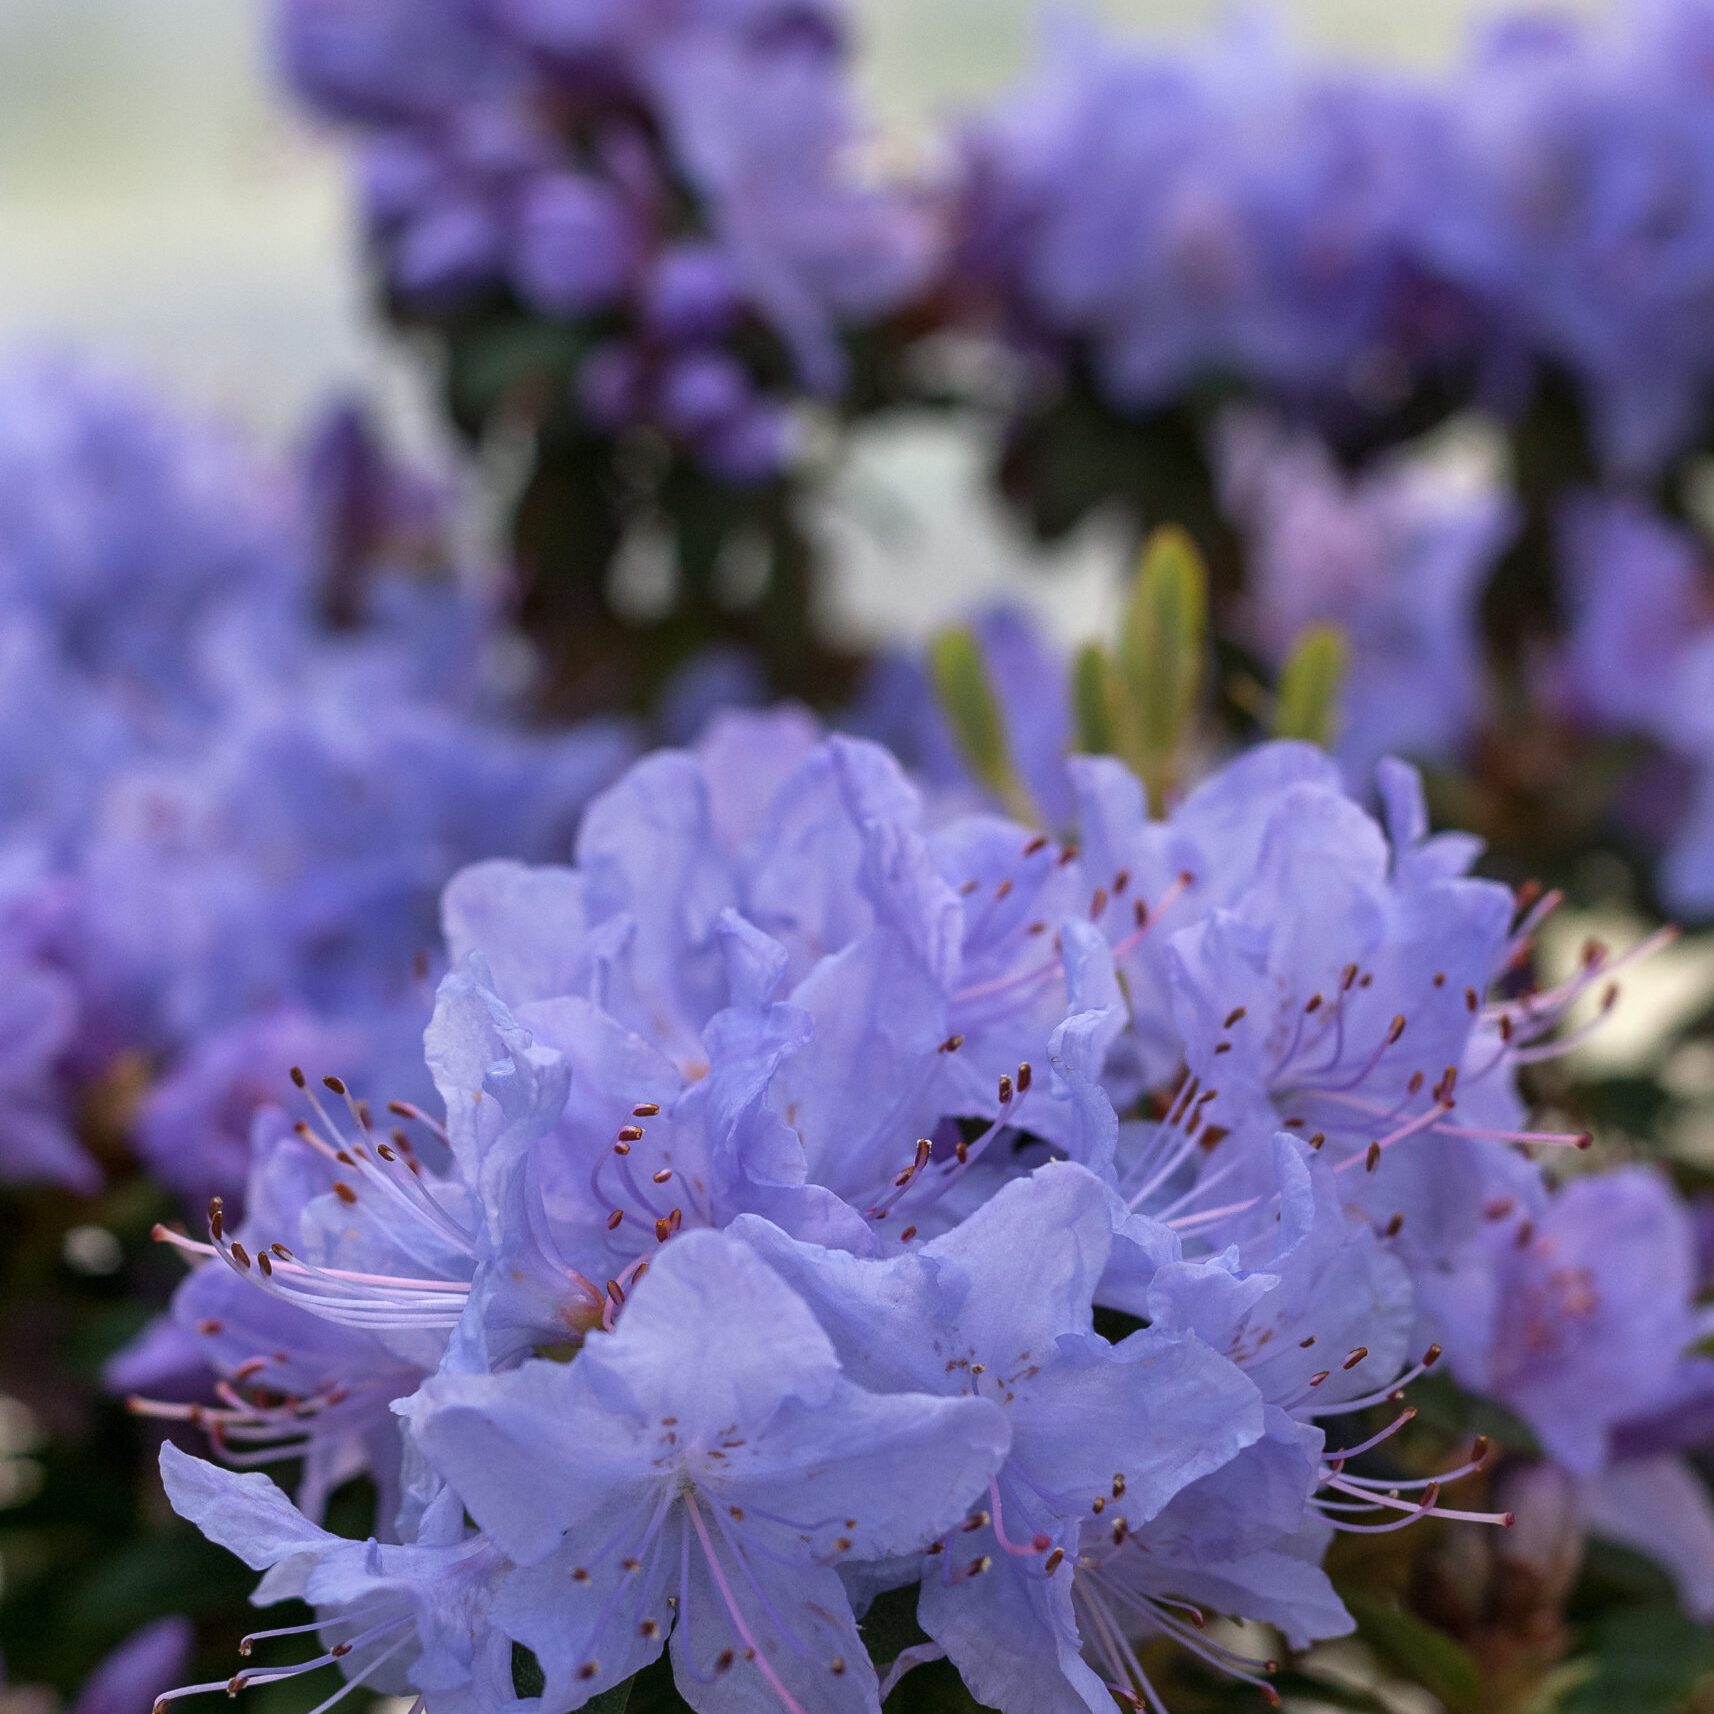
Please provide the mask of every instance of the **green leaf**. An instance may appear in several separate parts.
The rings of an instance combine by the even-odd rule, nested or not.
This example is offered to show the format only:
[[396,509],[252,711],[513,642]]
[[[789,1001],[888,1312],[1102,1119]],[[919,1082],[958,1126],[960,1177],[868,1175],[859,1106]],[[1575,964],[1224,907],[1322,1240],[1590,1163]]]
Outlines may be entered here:
[[581,1705],[580,1714],[625,1714],[630,1704],[632,1690],[637,1680],[633,1678],[600,1693]]
[[625,1714],[690,1714],[689,1705],[677,1691],[668,1654],[664,1652],[628,1682],[629,1705],[619,1705],[625,1709]]
[[1281,673],[1274,719],[1274,736],[1284,739],[1299,739],[1330,749],[1337,735],[1340,722],[1340,700],[1348,665],[1349,647],[1341,628],[1331,625],[1312,628],[1301,634]]
[[1130,759],[1157,799],[1172,786],[1201,701],[1205,666],[1208,586],[1206,567],[1187,533],[1170,526],[1155,531],[1147,540],[1121,623],[1117,674],[1124,705]]
[[1454,1638],[1394,1604],[1341,1585],[1340,1592],[1364,1641],[1404,1676],[1436,1696],[1452,1714],[1483,1714],[1483,1676],[1477,1660]]
[[590,344],[589,333],[563,324],[513,317],[487,321],[460,331],[448,342],[445,383],[450,414],[466,432],[475,433],[526,391],[549,399],[568,392],[570,379]]
[[917,1619],[917,1585],[912,1585],[880,1594],[870,1605],[860,1623],[860,1631],[872,1661],[880,1668],[895,1660],[907,1649],[929,1640]]
[[545,1674],[535,1654],[523,1644],[514,1641],[512,1645],[511,1672],[514,1694],[521,1698],[536,1698],[544,1694],[546,1686]]
[[1078,751],[1092,755],[1112,755],[1120,749],[1117,722],[1119,693],[1112,656],[1100,643],[1089,643],[1077,652],[1072,665],[1072,695],[1075,714]]
[[1634,1608],[1611,1613],[1592,1626],[1587,1638],[1592,1672],[1563,1703],[1564,1714],[1675,1714],[1684,1707],[1699,1680],[1714,1670],[1714,1633],[1670,1608]]
[[941,633],[930,645],[929,664],[936,692],[960,749],[973,774],[998,797],[1012,816],[1039,825],[1039,816],[1013,765],[1003,713],[993,692],[979,642],[970,629],[954,628]]

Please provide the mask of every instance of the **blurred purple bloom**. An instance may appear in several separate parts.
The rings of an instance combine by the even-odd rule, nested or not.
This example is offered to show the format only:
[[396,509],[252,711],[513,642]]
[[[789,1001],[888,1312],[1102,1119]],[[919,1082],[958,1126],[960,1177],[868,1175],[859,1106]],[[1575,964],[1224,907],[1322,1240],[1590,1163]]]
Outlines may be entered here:
[[1320,445],[1247,422],[1235,424],[1228,439],[1225,478],[1229,504],[1247,540],[1246,628],[1250,642],[1277,668],[1310,626],[1336,625],[1349,643],[1348,670],[1339,708],[1338,752],[1354,785],[1364,785],[1387,754],[1445,761],[1462,754],[1485,720],[1487,699],[1478,606],[1489,576],[1517,527],[1515,509],[1497,489],[1424,464],[1378,469],[1353,482],[1343,478]]
[[188,1620],[177,1616],[160,1619],[144,1626],[104,1658],[85,1683],[72,1706],[72,1714],[135,1714],[135,1710],[151,1703],[161,1690],[182,1672],[190,1657],[195,1635]]

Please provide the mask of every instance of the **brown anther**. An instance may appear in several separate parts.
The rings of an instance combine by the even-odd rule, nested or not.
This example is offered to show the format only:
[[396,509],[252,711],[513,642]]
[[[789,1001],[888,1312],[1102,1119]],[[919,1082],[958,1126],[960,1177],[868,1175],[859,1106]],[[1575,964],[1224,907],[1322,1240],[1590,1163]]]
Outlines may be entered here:
[[342,1097],[348,1093],[347,1085],[337,1076],[329,1075],[322,1078],[324,1086],[333,1093]]
[[1430,1345],[1424,1354],[1422,1361],[1424,1368],[1431,1368],[1439,1361],[1442,1354],[1442,1347],[1436,1343]]
[[1139,898],[1134,901],[1133,908],[1133,919],[1135,928],[1140,929],[1147,927],[1149,919],[1149,909],[1145,900]]
[[259,1252],[255,1258],[258,1267],[265,1278],[271,1278],[273,1271],[273,1263],[271,1257],[265,1252]]
[[1311,1015],[1320,1009],[1324,1002],[1321,994],[1317,991],[1306,1003],[1304,1009],[1305,1015]]
[[834,1551],[842,1554],[851,1552],[853,1547],[852,1537],[844,1536],[836,1537],[833,1543]]
[[586,1568],[578,1567],[571,1572],[572,1581],[582,1584],[590,1583],[590,1574]]
[[1098,1495],[1091,1501],[1091,1508],[1092,1512],[1098,1515],[1104,1511],[1107,1502],[1105,1496]]
[[1310,1148],[1318,1151],[1325,1145],[1326,1135],[1323,1131],[1317,1131],[1307,1139],[1307,1143]]
[[352,1645],[349,1641],[333,1645],[328,1652],[337,1658],[342,1658],[351,1651]]
[[641,1126],[633,1125],[628,1125],[621,1128],[617,1133],[618,1140],[633,1143],[642,1140],[645,1132]]
[[633,1107],[632,1112],[633,1116],[639,1118],[653,1117],[659,1114],[661,1110],[660,1104],[653,1101],[640,1103]]
[[984,1574],[991,1568],[992,1562],[990,1556],[984,1555],[971,1560],[964,1568],[964,1575],[972,1577]]
[[1407,1019],[1401,1014],[1395,1016],[1390,1024],[1386,1040],[1388,1046],[1396,1044],[1405,1031]]
[[669,1220],[664,1217],[656,1218],[654,1230],[658,1242],[663,1243],[671,1236],[672,1230]]
[[578,1679],[587,1681],[598,1675],[600,1669],[598,1661],[590,1660],[583,1663],[579,1668],[577,1674]]
[[224,1331],[224,1323],[215,1319],[207,1319],[198,1322],[198,1332],[207,1336],[217,1336]]
[[1369,1353],[1367,1346],[1360,1346],[1353,1349],[1342,1362],[1342,1368],[1347,1371],[1351,1370],[1363,1361]]
[[1112,1486],[1112,1494],[1115,1499],[1123,1497],[1126,1492],[1127,1485],[1126,1478],[1122,1472],[1114,1475]]
[[1033,1082],[1033,1068],[1028,1062],[1023,1062],[1018,1065],[1016,1076],[1016,1087],[1020,1093],[1027,1092]]
[[1092,894],[1089,911],[1091,921],[1098,920],[1105,911],[1109,902],[1109,895],[1104,888],[1097,887]]
[[607,1217],[606,1226],[609,1231],[617,1230],[625,1218],[623,1209],[614,1209]]
[[1044,1572],[1051,1576],[1065,1559],[1065,1549],[1056,1547],[1048,1556],[1044,1564]]
[[717,1674],[726,1672],[734,1665],[736,1658],[736,1653],[731,1647],[722,1651],[715,1661],[714,1669]]
[[1424,1072],[1419,1069],[1413,1073],[1407,1084],[1407,1092],[1413,1096],[1420,1092],[1426,1080]]
[[1114,876],[1112,884],[1112,890],[1115,896],[1122,894],[1128,889],[1132,875],[1128,869],[1120,869]]
[[1068,843],[1061,850],[1057,860],[1059,866],[1067,866],[1076,861],[1080,854],[1079,849],[1075,844]]
[[939,1046],[938,1051],[942,1053],[956,1052],[964,1043],[965,1037],[960,1034],[954,1034],[947,1037]]
[[1309,1378],[1308,1385],[1313,1388],[1322,1385],[1329,1377],[1331,1371],[1325,1369],[1316,1372]]
[[1230,1030],[1247,1016],[1247,1008],[1241,1005],[1234,1008],[1225,1018],[1222,1027],[1226,1030]]
[[385,1143],[379,1143],[376,1152],[382,1160],[391,1163],[397,1160],[397,1153]]
[[1046,834],[1038,834],[1029,840],[1022,850],[1022,856],[1026,858],[1033,856],[1045,849],[1049,842]]
[[632,1152],[632,1144],[622,1141],[616,1141],[612,1147],[612,1151],[615,1155],[623,1157]]
[[658,1622],[651,1617],[639,1622],[638,1633],[642,1638],[651,1640],[659,1635],[660,1629]]
[[251,1259],[243,1244],[234,1240],[229,1247],[229,1254],[241,1269],[247,1270],[251,1264]]
[[901,1241],[907,1242],[913,1239],[917,1235],[918,1229],[916,1225],[911,1225],[902,1230],[900,1234]]
[[845,1659],[841,1656],[834,1656],[829,1662],[829,1671],[835,1676],[843,1676],[847,1669]]
[[1437,971],[1432,978],[1432,984],[1434,988],[1439,989],[1444,988],[1447,980],[1445,971]]
[[1395,1211],[1389,1218],[1382,1229],[1382,1236],[1389,1239],[1396,1237],[1402,1229],[1404,1222],[1404,1215],[1402,1211]]
[[289,1070],[290,1080],[300,1089],[307,1088],[307,1079],[301,1067],[294,1065]]
[[1002,879],[994,889],[994,897],[996,901],[1002,901],[1008,897],[1014,889],[1014,883],[1010,876]]
[[657,1185],[661,1185],[670,1181],[673,1175],[671,1168],[663,1168],[651,1175],[651,1182]]
[[1303,1349],[1307,1349],[1313,1346],[1316,1342],[1317,1335],[1310,1335],[1299,1341],[1299,1348]]
[[1480,1009],[1479,996],[1474,988],[1469,987],[1465,988],[1465,1002],[1467,1010],[1473,1015]]
[[955,1145],[954,1150],[956,1161],[961,1165],[966,1164],[970,1155],[969,1145],[964,1139],[960,1139]]
[[1484,1463],[1487,1458],[1490,1448],[1490,1441],[1488,1435],[1478,1433],[1473,1442],[1470,1462],[1479,1465]]
[[357,1193],[351,1186],[343,1181],[335,1181],[332,1188],[339,1200],[348,1205],[354,1205],[358,1200]]
[[998,1081],[997,1093],[999,1102],[1003,1105],[1010,1103],[1013,1098],[1014,1092],[1013,1080],[1009,1075],[1001,1074]]
[[1381,1159],[1382,1149],[1379,1141],[1375,1140],[1370,1143],[1365,1153],[1365,1171],[1371,1173],[1375,1171]]
[[969,1533],[978,1530],[987,1526],[991,1520],[988,1512],[984,1510],[979,1510],[969,1515],[961,1527],[964,1532]]

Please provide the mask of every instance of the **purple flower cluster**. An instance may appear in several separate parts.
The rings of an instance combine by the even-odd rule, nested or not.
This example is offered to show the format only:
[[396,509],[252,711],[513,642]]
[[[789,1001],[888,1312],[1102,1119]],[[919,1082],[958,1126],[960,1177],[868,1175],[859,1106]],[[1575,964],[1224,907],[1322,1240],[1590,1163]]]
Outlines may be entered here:
[[364,221],[390,294],[407,314],[447,319],[506,304],[581,329],[574,411],[601,432],[650,423],[717,475],[740,482],[774,474],[792,451],[791,398],[836,395],[845,379],[844,333],[890,315],[922,286],[930,259],[930,225],[909,197],[870,182],[857,162],[841,15],[834,0],[597,0],[281,0],[280,54],[295,90],[312,109],[358,131]]
[[1296,61],[1269,32],[1243,28],[1190,51],[1138,51],[1077,28],[1058,31],[1034,77],[974,129],[968,141],[965,261],[1020,340],[1058,362],[1086,362],[1109,401],[1128,412],[1164,406],[1207,384],[1237,383],[1340,424],[1354,413],[1384,418],[1417,391],[1446,387],[1510,411],[1522,406],[1544,368],[1569,375],[1583,400],[1602,462],[1618,474],[1650,474],[1702,436],[1714,371],[1708,305],[1714,293],[1714,12],[1704,0],[1643,0],[1587,22],[1524,16],[1492,26],[1453,74],[1437,85]]
[[[1439,1357],[1507,1402],[1596,1494],[1611,1476],[1643,1505],[1677,1507],[1675,1544],[1714,1522],[1661,1427],[1707,1389],[1686,1217],[1647,1171],[1605,1184],[1627,1211],[1621,1228],[1592,1217],[1583,1186],[1552,1194],[1535,1157],[1587,1139],[1526,1124],[1515,1074],[1559,1049],[1563,1019],[1624,960],[1596,951],[1563,986],[1521,994],[1508,978],[1541,913],[1470,873],[1474,841],[1428,834],[1416,775],[1388,762],[1377,824],[1309,745],[1268,743],[1215,771],[1157,819],[1123,764],[1089,756],[1062,763],[1072,838],[923,798],[887,751],[786,712],[718,719],[694,749],[651,754],[589,807],[570,867],[482,862],[454,879],[441,907],[450,962],[425,1041],[440,1111],[401,1101],[389,1119],[341,1078],[297,1076],[304,1116],[259,1120],[243,1219],[215,1199],[204,1239],[167,1235],[196,1263],[152,1349],[195,1344],[222,1379],[210,1402],[138,1406],[204,1428],[229,1469],[166,1448],[163,1474],[176,1507],[265,1575],[258,1600],[301,1596],[317,1609],[320,1650],[300,1666],[246,1665],[223,1691],[337,1662],[351,1681],[451,1709],[577,1708],[669,1652],[680,1695],[704,1713],[876,1711],[883,1692],[861,1622],[880,1593],[914,1586],[921,1635],[887,1677],[942,1656],[1002,1714],[1163,1707],[1140,1650],[1165,1638],[1265,1690],[1268,1660],[1203,1632],[1204,1613],[1234,1615],[1300,1647],[1352,1625],[1320,1562],[1335,1531],[1390,1532],[1428,1516],[1505,1521],[1450,1491],[1484,1467],[1484,1448],[1426,1475],[1394,1461],[1412,1410],[1389,1403]],[[331,1487],[363,1470],[383,1493],[376,1540],[346,1541],[318,1522]],[[250,1465],[300,1460],[298,1504]]]
[[1458,758],[1490,718],[1490,699],[1478,608],[1496,563],[1518,528],[1517,508],[1495,483],[1456,476],[1425,461],[1398,460],[1354,478],[1342,474],[1319,441],[1246,417],[1229,424],[1221,464],[1226,503],[1245,547],[1246,585],[1238,634],[1276,671],[1311,626],[1338,626],[1350,649],[1339,723],[1339,754],[1352,783],[1367,782],[1386,754],[1446,762]]
[[420,564],[440,502],[420,480],[391,467],[348,413],[330,417],[299,469],[267,461],[220,426],[173,412],[139,385],[66,356],[17,359],[0,382],[0,754],[0,939],[10,976],[0,1023],[0,1175],[94,1188],[101,1174],[73,1136],[81,1120],[125,1132],[163,1181],[199,1200],[241,1171],[252,1109],[291,1062],[324,1056],[405,1078],[431,1001],[436,900],[447,875],[489,853],[547,856],[567,849],[578,810],[624,760],[618,730],[534,737],[507,715],[492,681],[493,602]]
[[1555,694],[1569,721],[1598,732],[1640,735],[1655,741],[1665,762],[1637,772],[1624,808],[1664,848],[1660,887],[1673,908],[1703,916],[1714,910],[1714,581],[1707,544],[1690,528],[1668,520],[1635,501],[1581,494],[1567,500],[1561,514],[1561,556],[1566,568],[1569,633]]

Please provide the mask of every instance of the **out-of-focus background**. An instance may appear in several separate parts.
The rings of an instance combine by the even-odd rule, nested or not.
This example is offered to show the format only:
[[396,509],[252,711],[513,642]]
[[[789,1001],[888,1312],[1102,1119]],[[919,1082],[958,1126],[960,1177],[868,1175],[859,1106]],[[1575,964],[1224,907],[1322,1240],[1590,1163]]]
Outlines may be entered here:
[[[205,399],[228,404],[263,429],[289,426],[332,385],[379,379],[398,399],[400,370],[368,323],[335,152],[292,118],[266,80],[263,0],[5,0],[0,6],[0,344],[43,332],[93,341]],[[870,95],[891,148],[915,148],[923,121],[997,87],[1020,68],[1046,9],[1030,0],[855,0]],[[1304,45],[1431,66],[1447,60],[1481,8],[1478,0],[1437,0],[1409,7],[1392,0],[1305,0],[1286,14]],[[1092,10],[1157,39],[1203,31],[1232,9],[1203,0],[1096,0]]]
[[[0,350],[40,337],[65,339],[141,366],[179,395],[220,407],[263,435],[286,436],[335,391],[358,391],[382,411],[395,441],[420,447],[437,432],[422,373],[372,317],[336,143],[305,125],[268,81],[265,0],[0,0]],[[837,625],[855,638],[920,638],[979,599],[1013,599],[1068,643],[1103,628],[1110,618],[1127,543],[1097,522],[1051,550],[1023,542],[1000,514],[983,478],[988,453],[962,425],[941,421],[859,434],[828,508],[829,562],[823,588]],[[1307,0],[1243,6],[1190,0],[851,0],[878,147],[920,160],[933,126],[1012,80],[1030,60],[1032,40],[1056,12],[1095,14],[1147,39],[1191,38],[1237,16],[1273,15],[1306,53],[1356,56],[1433,71],[1449,61],[1490,4],[1483,0]],[[1566,0],[1560,11],[1595,11],[1598,0]]]

